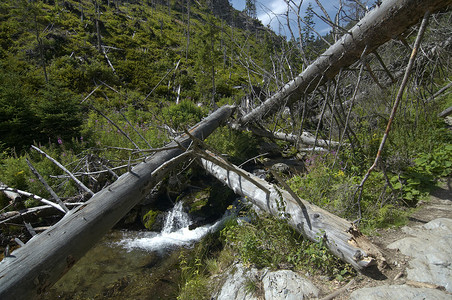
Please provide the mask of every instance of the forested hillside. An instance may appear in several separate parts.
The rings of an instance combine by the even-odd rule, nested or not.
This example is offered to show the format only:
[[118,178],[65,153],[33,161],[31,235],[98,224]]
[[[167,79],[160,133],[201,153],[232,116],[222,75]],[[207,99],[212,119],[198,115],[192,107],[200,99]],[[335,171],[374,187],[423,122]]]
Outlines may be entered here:
[[[282,49],[287,45],[283,38],[277,36],[258,22],[233,9],[227,1],[218,1],[213,8],[209,2],[153,1],[2,1],[1,6],[1,94],[0,117],[1,147],[4,158],[25,153],[33,143],[54,149],[57,154],[78,155],[82,150],[109,146],[130,148],[132,144],[100,115],[105,114],[123,128],[142,149],[161,145],[172,133],[197,122],[213,108],[222,104],[240,101],[241,97],[252,92],[250,87],[259,84],[262,91],[277,87],[270,78],[262,85],[264,71],[277,66],[277,71],[286,69],[284,58],[291,49]],[[12,172],[24,171],[26,175],[5,175],[12,168],[6,167],[2,180],[12,186],[39,194],[46,192],[29,182],[28,168]],[[146,143],[129,125],[139,126]],[[117,158],[127,158],[128,152],[110,154]],[[289,79],[281,73],[278,83]],[[102,153],[105,160],[110,158],[108,153]]]
[[[18,154],[35,142],[40,143],[56,143],[59,137],[65,143],[84,135],[84,142],[90,141],[89,134],[100,129],[82,125],[95,118],[89,104],[108,113],[112,110],[126,110],[132,115],[137,111],[144,112],[143,116],[146,120],[137,119],[142,126],[146,122],[153,127],[165,123],[177,130],[184,116],[175,116],[172,104],[187,101],[187,105],[202,103],[206,106],[219,101],[226,102],[245,94],[248,83],[260,82],[263,78],[246,72],[247,56],[258,58],[256,64],[269,66],[271,60],[267,55],[279,49],[273,50],[272,42],[281,46],[281,40],[259,23],[232,9],[226,1],[217,3],[213,14],[208,2],[158,1],[2,1],[1,6],[2,46],[1,50],[2,106],[1,118],[2,150],[14,149]],[[192,106],[193,118],[204,112]],[[82,100],[90,94],[89,100]],[[156,117],[163,110],[163,115]],[[153,113],[153,117],[145,112]]]
[[[451,86],[452,17],[448,5],[426,18],[423,37],[418,20],[410,20],[414,25],[368,53],[367,46],[353,56],[358,58],[329,74],[335,63],[321,71],[318,65],[342,35],[347,36],[359,19],[370,14],[367,10],[380,5],[361,1],[348,1],[338,11],[334,20],[325,14],[324,19],[333,29],[323,37],[315,33],[312,5],[305,12],[294,2],[288,2],[288,11],[299,15],[287,38],[279,36],[259,22],[252,11],[240,12],[232,8],[228,1],[136,0],[5,0],[0,3],[0,177],[0,206],[1,246],[6,247],[16,235],[25,241],[30,238],[30,227],[46,227],[55,223],[57,212],[39,206],[42,198],[65,202],[70,207],[85,201],[114,182],[123,174],[133,174],[132,168],[189,128],[226,104],[234,105],[235,112],[229,125],[216,129],[204,143],[195,139],[189,147],[189,159],[163,179],[146,201],[120,223],[154,230],[159,216],[171,202],[183,198],[191,214],[203,225],[232,207],[235,196],[232,192],[206,175],[200,166],[191,162],[191,157],[204,158],[198,148],[205,148],[250,171],[263,172],[265,180],[289,191],[291,196],[322,208],[351,222],[363,232],[369,233],[378,228],[402,225],[439,178],[451,176],[452,152],[449,112],[452,105]],[[246,204],[240,213],[251,220],[244,226],[233,220],[218,234],[201,244],[193,257],[181,262],[182,274],[181,295],[187,299],[208,297],[208,277],[228,266],[235,255],[243,263],[263,267],[278,268],[285,265],[342,280],[353,276],[354,270],[328,253],[323,239],[318,246],[303,240],[283,222],[266,215],[257,217]],[[318,77],[288,95],[283,93],[299,82],[308,68],[318,68]],[[66,167],[65,171],[40,153],[39,149]],[[200,266],[208,260],[217,267],[213,272]],[[277,105],[265,105],[282,93]],[[283,204],[277,217],[284,217],[286,212]],[[69,173],[81,181],[71,180]]]

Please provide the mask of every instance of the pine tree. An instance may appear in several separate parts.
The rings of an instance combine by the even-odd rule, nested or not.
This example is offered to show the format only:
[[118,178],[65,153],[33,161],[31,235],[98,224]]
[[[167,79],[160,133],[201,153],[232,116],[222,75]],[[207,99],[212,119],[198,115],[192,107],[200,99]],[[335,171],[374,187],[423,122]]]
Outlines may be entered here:
[[246,2],[245,11],[248,16],[254,19],[258,18],[257,17],[256,6],[256,1],[254,0],[246,0]]

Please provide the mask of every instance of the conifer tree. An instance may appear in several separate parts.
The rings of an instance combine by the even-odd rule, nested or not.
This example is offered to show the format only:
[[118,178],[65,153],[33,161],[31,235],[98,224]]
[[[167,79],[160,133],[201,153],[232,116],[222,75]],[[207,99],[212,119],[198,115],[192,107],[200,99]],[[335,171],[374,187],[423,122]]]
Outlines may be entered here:
[[258,18],[257,17],[256,6],[256,1],[254,0],[246,0],[246,2],[245,11],[248,16],[254,19]]

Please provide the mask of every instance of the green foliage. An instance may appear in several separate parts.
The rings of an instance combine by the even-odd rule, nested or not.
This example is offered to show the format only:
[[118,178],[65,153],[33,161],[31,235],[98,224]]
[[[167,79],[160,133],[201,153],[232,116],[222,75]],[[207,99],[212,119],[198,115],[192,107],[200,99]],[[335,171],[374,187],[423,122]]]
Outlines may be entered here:
[[408,166],[406,170],[400,174],[393,175],[390,179],[393,189],[400,192],[401,197],[409,204],[414,205],[420,197],[429,192],[438,178],[450,176],[452,173],[452,145],[448,144],[444,144],[439,146],[428,153],[419,153],[414,160],[414,164]]
[[258,151],[258,139],[253,135],[249,132],[240,132],[226,127],[221,127],[214,131],[209,137],[206,141],[206,143],[215,149],[219,153],[228,155],[230,160],[234,163],[240,163],[249,158],[257,155]]
[[[208,234],[196,245],[193,251],[191,251],[191,255],[188,255],[187,251],[182,251],[179,258],[180,263],[181,275],[180,291],[177,299],[183,300],[200,299],[210,299],[211,286],[209,284],[209,276],[207,261],[211,260],[212,250],[215,249],[218,242],[218,236],[215,234]],[[211,267],[212,262],[208,263]]]
[[258,292],[259,288],[259,286],[258,282],[257,282],[251,278],[247,278],[244,284],[244,287],[246,294],[254,295]]
[[[29,155],[16,157],[14,156],[5,156],[0,162],[0,181],[11,187],[35,194],[48,199],[50,195],[40,182],[32,173],[26,162],[25,158],[28,158],[50,186],[54,189],[57,194],[61,197],[73,196],[78,190],[74,183],[66,180],[53,177],[50,175],[62,175],[62,170],[60,169],[49,160],[45,158],[36,152],[31,152]],[[51,144],[48,146],[40,146],[41,149],[64,165],[73,163],[77,158],[72,150],[66,149],[65,145]],[[25,207],[31,207],[40,203],[37,200],[31,199],[25,199],[23,203],[16,203],[15,209],[19,209]]]
[[162,212],[151,210],[150,210],[142,217],[144,225],[148,230],[152,230],[152,228],[156,220],[156,217]]
[[37,125],[37,121],[32,109],[33,99],[31,95],[32,89],[26,84],[20,81],[20,77],[14,72],[8,72],[0,61],[0,137],[2,148],[0,150],[10,147],[16,147],[19,152],[23,148],[30,145],[33,141]]
[[444,144],[438,147],[427,153],[420,153],[414,161],[415,165],[412,170],[414,171],[428,175],[433,176],[434,178],[451,176],[452,172],[452,144]]
[[330,278],[341,281],[355,274],[354,269],[349,265],[345,264],[332,254],[328,250],[325,239],[319,234],[318,242],[314,243],[304,240],[300,248],[296,249],[286,258],[297,267],[306,269],[315,274],[324,274],[330,276]]
[[34,137],[36,141],[55,141],[60,138],[62,141],[69,142],[74,137],[80,137],[80,128],[82,124],[81,113],[79,102],[75,95],[69,91],[60,89],[54,86],[48,85],[46,90],[44,90],[39,100],[37,100],[34,108],[34,112],[39,123],[38,127],[40,132],[41,138]]
[[[251,38],[244,35],[243,30],[226,26],[220,20],[208,13],[204,5],[191,7],[190,38],[187,42],[185,18],[179,10],[186,10],[176,3],[170,7],[176,10],[168,14],[168,8],[145,2],[109,3],[98,1],[101,14],[97,16],[93,3],[88,1],[69,0],[62,2],[5,0],[0,3],[0,117],[1,149],[14,148],[18,151],[26,149],[33,141],[42,143],[60,137],[67,143],[82,133],[85,142],[91,145],[107,145],[107,141],[120,141],[109,146],[125,146],[126,142],[111,135],[104,139],[94,132],[85,110],[78,105],[97,85],[98,90],[91,95],[89,101],[109,116],[129,105],[154,115],[152,139],[165,140],[155,129],[165,121],[177,130],[193,124],[204,116],[207,111],[195,106],[193,103],[210,101],[213,90],[212,74],[216,77],[215,101],[227,96],[230,102],[235,102],[244,92],[232,87],[247,83],[245,68],[232,60],[236,44],[249,44],[246,51],[258,64],[263,56],[258,54],[262,47],[256,39],[261,38],[261,33]],[[97,48],[97,34],[95,21],[99,17],[101,37],[105,52],[101,54]],[[177,94],[183,102],[178,106],[169,103],[162,113],[161,109],[165,102],[174,100]],[[261,82],[262,78],[252,78],[252,83]],[[188,53],[184,59],[181,53]]]
[[162,116],[165,122],[170,125],[173,129],[178,130],[189,127],[197,123],[201,120],[205,113],[202,108],[190,101],[183,101],[179,104],[172,104],[168,107],[162,108]]
[[362,178],[361,172],[356,175],[356,169],[351,168],[350,175],[347,171],[346,164],[339,160],[335,165],[344,166],[337,169],[330,169],[334,155],[328,154],[325,155],[314,155],[307,159],[307,165],[310,171],[309,173],[301,176],[293,176],[288,182],[292,190],[296,192],[300,198],[305,199],[338,215],[346,219],[355,220],[359,217],[359,208],[361,208],[362,219],[361,224],[361,230],[366,231],[376,228],[381,228],[400,225],[406,221],[407,211],[403,207],[405,202],[398,200],[400,196],[398,191],[389,189],[383,173],[376,171],[372,172],[367,181],[361,196],[360,206],[357,205],[357,187]]
[[74,137],[79,136],[80,127],[82,123],[79,105],[75,95],[70,91],[47,83],[42,89],[37,92],[34,90],[28,79],[24,79],[8,66],[7,68],[0,71],[0,126],[1,140],[4,147],[15,148],[19,152],[29,147],[33,142],[44,143],[50,141],[56,141],[59,137],[68,142]]
[[250,222],[229,222],[221,232],[221,237],[225,244],[226,248],[232,248],[233,251],[238,253],[241,261],[248,265],[254,265],[259,268],[268,267],[275,269],[288,264],[293,266],[299,270],[307,270],[315,274],[323,274],[341,280],[345,277],[355,274],[351,266],[345,264],[329,252],[323,239],[319,236],[319,241],[315,243],[305,240],[290,227],[285,221],[275,219],[269,216],[256,216],[253,212],[248,212],[244,219],[250,219]]
[[[83,141],[86,141],[87,147],[94,147],[98,148],[111,147],[134,148],[133,144],[113,125],[107,121],[104,117],[93,111],[91,111],[87,114],[85,123],[82,131]],[[167,137],[159,131],[154,122],[154,114],[150,112],[142,111],[129,107],[127,111],[123,112],[127,119],[140,133],[152,147],[160,147],[167,141]],[[127,122],[121,114],[117,112],[112,112],[107,116],[118,126],[142,149],[150,148],[148,146],[136,132]],[[117,149],[107,149],[102,152],[102,156],[107,159],[121,159],[128,160],[130,153],[129,151],[121,151]]]

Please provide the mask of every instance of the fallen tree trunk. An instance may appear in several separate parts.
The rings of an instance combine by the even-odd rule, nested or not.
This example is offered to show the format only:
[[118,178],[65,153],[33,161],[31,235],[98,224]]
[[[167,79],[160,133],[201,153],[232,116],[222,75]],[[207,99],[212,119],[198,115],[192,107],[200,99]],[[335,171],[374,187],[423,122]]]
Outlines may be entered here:
[[332,253],[358,270],[362,271],[376,263],[383,264],[384,259],[377,247],[373,245],[353,227],[351,223],[314,205],[293,196],[288,192],[275,186],[256,176],[226,162],[222,158],[211,153],[201,154],[201,165],[210,173],[233,190],[237,194],[244,196],[260,209],[278,217],[286,219],[289,225],[309,239],[316,242],[321,238],[325,239],[327,246]]
[[[21,220],[25,219],[29,222],[34,220],[35,222],[39,218],[44,218],[50,216],[57,215],[61,215],[62,213],[61,211],[50,205],[41,205],[43,206],[38,206],[24,209],[19,211],[11,211],[0,214],[0,225],[8,223],[20,218]],[[75,207],[85,203],[65,203],[66,206]]]
[[[72,267],[80,258],[132,208],[143,199],[171,168],[177,165],[186,156],[180,156],[185,151],[180,148],[173,148],[156,153],[135,167],[112,184],[96,194],[83,205],[69,212],[55,225],[50,229],[34,237],[23,247],[18,249],[0,262],[0,299],[29,299],[43,292],[52,285]],[[200,139],[205,138],[233,113],[234,107],[230,106],[223,106],[190,130],[190,134]],[[168,145],[188,147],[191,141],[188,135],[184,134]]]
[[308,93],[314,90],[318,86],[320,79],[324,82],[333,79],[340,69],[349,66],[355,62],[361,57],[363,53],[371,53],[381,45],[404,32],[410,27],[418,22],[427,11],[434,12],[446,7],[451,4],[451,0],[385,0],[377,7],[371,11],[362,19],[348,32],[339,40],[321,55],[316,60],[294,79],[288,83],[262,104],[247,114],[241,117],[237,123],[243,125],[263,117],[269,112],[286,103],[289,105],[294,102],[300,99],[304,93]]
[[441,113],[438,114],[438,117],[443,118],[444,118],[450,115],[451,113],[452,115],[452,106],[449,107],[441,112]]
[[299,136],[294,134],[279,132],[272,132],[254,127],[248,129],[253,133],[259,136],[277,139],[295,143],[299,141],[304,144],[315,146],[336,148],[339,147],[339,142],[329,140],[319,139],[316,140],[314,135],[308,132],[304,132]]

